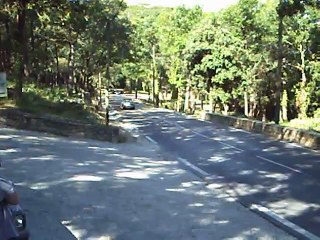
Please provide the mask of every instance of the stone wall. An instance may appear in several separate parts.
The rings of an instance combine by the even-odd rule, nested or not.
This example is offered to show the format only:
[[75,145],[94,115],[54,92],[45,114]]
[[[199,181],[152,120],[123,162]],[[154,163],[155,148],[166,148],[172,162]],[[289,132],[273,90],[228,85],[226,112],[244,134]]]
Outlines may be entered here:
[[255,120],[252,120],[244,118],[239,118],[231,116],[226,116],[218,114],[210,113],[206,113],[203,117],[205,120],[214,122],[216,121],[220,123],[254,132],[263,134],[276,139],[280,140],[284,140],[297,143],[303,146],[308,147],[314,149],[320,149],[320,134],[316,132],[301,129],[285,127],[278,125],[274,124],[270,124]]
[[74,121],[63,119],[58,117],[45,115],[46,116],[39,116],[32,114],[23,112],[17,109],[0,109],[0,125],[21,129],[45,132],[67,137],[86,138],[94,139],[103,141],[118,142],[125,142],[129,140],[130,136],[127,132],[119,127],[115,126],[107,126],[96,124],[86,124],[78,121]]

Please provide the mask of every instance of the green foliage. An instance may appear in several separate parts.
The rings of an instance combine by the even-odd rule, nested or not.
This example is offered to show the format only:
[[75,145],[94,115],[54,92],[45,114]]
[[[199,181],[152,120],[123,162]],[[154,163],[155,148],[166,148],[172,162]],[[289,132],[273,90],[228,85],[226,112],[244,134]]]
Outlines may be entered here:
[[[38,94],[45,100],[58,104],[66,99],[72,99],[72,93],[83,90],[94,94],[100,84],[97,77],[102,75],[102,86],[119,86],[152,92],[159,96],[160,91],[171,91],[175,107],[182,109],[182,101],[190,106],[187,98],[206,101],[211,100],[213,105],[220,105],[232,112],[252,118],[274,120],[274,104],[279,101],[275,94],[280,90],[287,92],[287,98],[282,99],[282,106],[287,107],[289,119],[293,119],[300,115],[312,117],[318,111],[320,99],[319,30],[319,1],[311,0],[269,0],[265,1],[251,0],[240,0],[237,4],[217,13],[203,13],[199,7],[189,9],[184,7],[170,8],[148,8],[141,6],[127,7],[122,0],[61,1],[26,1],[26,18],[24,31],[18,29],[16,23],[19,11],[18,1],[8,1],[0,0],[0,69],[7,71],[9,80],[26,74],[26,81],[37,83],[32,87],[28,86],[26,94],[31,98]],[[278,46],[278,29],[280,19],[283,25],[281,52]],[[276,74],[278,58],[282,62],[281,87]],[[20,47],[24,44],[26,52]],[[21,40],[25,36],[26,44]]]
[[[24,29],[17,27],[16,20],[19,14],[18,0],[10,4],[5,1],[5,9],[0,12],[0,21],[0,35],[9,40],[10,44],[6,45],[3,54],[0,46],[0,56],[5,55],[4,59],[0,58],[0,66],[6,65],[6,70],[10,79],[16,79],[24,75],[28,78],[37,81],[40,85],[66,87],[69,92],[81,90],[90,91],[95,87],[98,73],[104,73],[105,78],[109,77],[108,71],[115,64],[123,61],[128,57],[129,47],[128,42],[131,31],[130,23],[123,13],[127,6],[121,0],[101,1],[69,1],[65,0],[57,1],[40,0],[42,1],[21,1],[26,3],[26,11]],[[27,40],[23,50],[20,48],[22,35]],[[25,69],[22,75],[21,68],[22,64]],[[19,57],[23,51],[23,58]]]
[[21,99],[16,104],[16,106],[25,111],[41,115],[44,114],[49,114],[71,119],[76,120],[87,122],[90,121],[95,121],[92,117],[89,111],[85,109],[83,105],[77,102],[78,98],[74,97],[73,99],[67,97],[67,93],[65,89],[53,88],[43,88],[41,89],[32,84],[28,84],[25,89],[24,93]]
[[290,127],[303,129],[316,131],[320,133],[320,119],[319,115],[318,115],[313,118],[297,119],[293,119],[289,122],[281,123],[281,125]]

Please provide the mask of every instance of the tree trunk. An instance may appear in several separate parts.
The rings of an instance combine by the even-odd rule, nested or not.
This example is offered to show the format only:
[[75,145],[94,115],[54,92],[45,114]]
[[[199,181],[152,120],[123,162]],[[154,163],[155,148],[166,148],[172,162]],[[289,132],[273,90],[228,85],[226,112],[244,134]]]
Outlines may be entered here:
[[180,112],[182,111],[183,105],[182,106],[183,102],[182,104],[183,96],[181,90],[178,90],[178,94],[177,105],[177,111]]
[[10,64],[10,57],[12,50],[11,52],[12,48],[12,45],[10,31],[10,23],[8,19],[5,23],[6,35],[6,41],[8,45],[7,46],[5,49],[5,56],[4,63],[4,67],[6,70],[11,67]]
[[224,115],[228,115],[229,105],[225,103],[223,103],[223,113]]
[[172,89],[171,100],[177,100],[178,98],[178,89],[179,88],[175,87]]
[[26,16],[27,0],[20,0],[19,2],[18,15],[18,40],[20,45],[19,68],[18,77],[16,85],[16,94],[17,100],[21,99],[22,95],[23,82],[24,82],[26,74],[27,68],[27,44],[25,30]]
[[101,78],[101,74],[99,71],[98,76],[98,82],[99,96],[99,107],[102,108],[102,83]]
[[49,72],[48,74],[49,70],[48,71],[49,67],[49,54],[48,45],[48,41],[49,40],[45,39],[45,61],[44,65],[45,67],[44,75],[44,79],[43,83],[45,86],[50,85],[50,83],[48,79],[49,79]]
[[194,92],[191,92],[191,97],[192,95],[191,100],[191,113],[194,114],[195,114],[196,110],[196,96]]
[[209,102],[210,110],[209,108],[210,113],[211,113],[215,112],[216,106],[216,102],[213,106],[213,97],[211,93],[210,95],[210,89],[209,91]]
[[148,81],[146,88],[147,88],[148,96],[148,101],[152,100],[151,99],[151,91],[150,86]]
[[301,43],[299,49],[301,61],[301,77],[300,88],[297,93],[297,99],[296,103],[298,112],[298,116],[301,120],[302,119],[307,117],[307,111],[309,103],[308,95],[306,87],[307,83],[307,79],[305,69],[305,51],[302,44]]
[[106,116],[105,121],[106,125],[109,125],[109,107],[110,109],[109,102],[109,94],[111,77],[110,73],[111,59],[111,54],[112,46],[110,41],[109,44],[107,55],[106,72],[106,100],[105,98],[106,106]]
[[136,79],[135,84],[135,99],[139,98],[138,97],[138,79]]
[[159,94],[157,90],[158,86],[158,84],[156,82],[156,74],[157,76],[156,67],[156,62],[155,49],[155,45],[153,45],[152,48],[152,81],[153,99],[153,104],[157,107],[159,107]]
[[155,103],[155,47],[153,44],[152,49],[152,98],[154,105]]
[[59,59],[59,51],[57,45],[55,45],[55,51],[56,67],[56,84],[59,85],[60,72]]
[[68,90],[68,94],[72,94],[71,93],[73,87],[74,81],[74,43],[70,42],[69,43],[69,58],[68,65],[69,79],[67,85]]
[[204,97],[203,96],[199,97],[201,98],[201,111],[205,110],[204,109]]
[[30,19],[30,41],[31,49],[32,53],[34,53],[35,47],[35,43],[34,28],[34,23],[33,19]]
[[250,102],[249,105],[249,117],[254,117],[257,109],[257,105],[256,96],[254,94],[250,94],[249,101]]
[[249,114],[249,104],[248,97],[248,93],[246,90],[244,93],[244,112],[245,116],[248,116]]
[[276,124],[279,124],[280,119],[281,101],[281,96],[282,76],[282,68],[283,48],[282,42],[283,34],[283,16],[279,15],[278,35],[278,54],[277,59],[278,57],[277,74],[275,86],[276,87],[275,91],[275,109],[274,120]]
[[288,111],[287,109],[288,103],[288,98],[287,91],[285,90],[283,90],[281,105],[281,114],[282,112],[281,117],[282,119],[280,120],[284,121],[288,121],[288,113],[287,115]]
[[[0,49],[0,72],[5,72],[8,70],[9,64],[8,66],[9,60],[8,56],[11,49],[7,46],[9,45],[2,46],[1,44]],[[0,30],[0,41],[3,42],[3,41],[8,43],[10,42],[10,38],[9,25],[8,21],[6,21],[5,24],[6,33],[2,35],[2,33]]]
[[185,95],[184,108],[184,112],[188,112],[190,107],[189,105],[190,101],[190,97],[191,85],[191,79],[190,74],[188,74],[187,81],[187,85]]
[[86,77],[86,88],[89,89],[91,88],[90,76],[90,72],[89,68],[90,64],[90,58],[88,57],[87,56],[86,63],[85,73]]

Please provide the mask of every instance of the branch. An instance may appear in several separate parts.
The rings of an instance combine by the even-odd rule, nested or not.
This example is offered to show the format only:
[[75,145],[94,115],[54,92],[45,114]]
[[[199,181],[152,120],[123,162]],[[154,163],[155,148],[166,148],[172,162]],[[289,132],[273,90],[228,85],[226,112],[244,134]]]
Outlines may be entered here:
[[294,68],[300,71],[303,71],[303,68],[302,67],[298,65],[294,65],[289,63],[286,63],[286,65]]
[[47,40],[51,42],[53,42],[58,45],[62,45],[70,43],[71,42],[65,39],[53,39],[43,35],[39,33],[35,33],[35,36],[39,37],[39,38]]
[[287,40],[283,40],[283,42],[287,43],[288,45],[293,46],[293,43],[292,43]]

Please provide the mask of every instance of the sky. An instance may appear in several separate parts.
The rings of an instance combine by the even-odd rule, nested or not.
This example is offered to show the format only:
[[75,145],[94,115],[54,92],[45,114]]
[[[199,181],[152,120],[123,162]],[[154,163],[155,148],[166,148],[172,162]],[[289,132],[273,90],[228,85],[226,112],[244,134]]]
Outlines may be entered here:
[[234,4],[238,2],[238,0],[124,0],[126,1],[128,5],[145,4],[149,4],[152,6],[161,6],[172,7],[184,5],[187,7],[192,7],[196,5],[198,5],[202,7],[204,11],[209,12],[215,12],[227,7],[232,4]]

